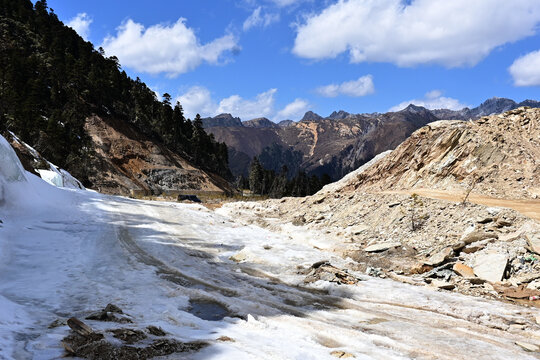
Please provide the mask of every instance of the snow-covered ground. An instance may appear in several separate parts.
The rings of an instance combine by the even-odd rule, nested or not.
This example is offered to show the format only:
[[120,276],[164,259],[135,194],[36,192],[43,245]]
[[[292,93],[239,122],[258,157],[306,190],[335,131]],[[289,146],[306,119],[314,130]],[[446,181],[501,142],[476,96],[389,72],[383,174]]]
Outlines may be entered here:
[[[537,343],[540,339],[540,333],[534,330],[536,311],[521,307],[357,275],[364,280],[355,285],[339,285],[321,281],[306,286],[297,267],[308,267],[317,261],[328,260],[337,267],[345,267],[346,261],[313,245],[325,241],[322,235],[302,234],[292,237],[267,231],[254,226],[242,226],[226,215],[212,212],[201,206],[161,202],[148,202],[102,195],[91,191],[59,189],[24,171],[0,136],[0,300],[0,359],[48,359],[61,357],[64,353],[60,340],[70,332],[68,326],[48,327],[52,322],[74,316],[82,319],[91,312],[113,303],[130,315],[135,322],[122,327],[159,326],[180,341],[204,340],[211,345],[186,357],[194,359],[336,359],[331,353],[342,351],[361,359],[533,359],[535,354],[524,352],[515,342]],[[215,321],[201,319],[190,312],[190,301],[219,303],[231,315]],[[85,320],[92,328],[102,331],[119,324]],[[512,324],[524,324],[533,330],[519,331]],[[217,341],[224,336],[234,341]]]

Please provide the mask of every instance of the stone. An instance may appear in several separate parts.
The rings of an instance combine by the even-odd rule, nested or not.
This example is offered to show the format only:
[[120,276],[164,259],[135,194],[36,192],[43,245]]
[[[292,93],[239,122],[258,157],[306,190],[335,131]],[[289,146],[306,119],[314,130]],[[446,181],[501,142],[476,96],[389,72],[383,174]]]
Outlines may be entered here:
[[481,224],[485,224],[493,221],[494,219],[491,217],[482,217],[477,219],[477,223]]
[[425,261],[424,260],[424,264],[434,266],[436,266],[444,262],[450,258],[453,255],[454,251],[451,247],[447,247],[442,250],[436,253],[431,256]]
[[504,219],[498,219],[496,222],[496,227],[500,228],[505,227],[511,226],[512,224],[513,223],[509,221]]
[[540,349],[537,345],[532,344],[518,341],[516,341],[515,344],[519,346],[525,350],[525,351],[532,352],[538,352]]
[[93,330],[87,325],[81,321],[74,317],[71,318],[67,320],[67,325],[74,331],[78,334],[84,336],[88,336],[93,333]]
[[508,257],[506,255],[497,253],[478,254],[475,260],[475,265],[473,266],[474,274],[480,278],[490,282],[498,282],[502,280],[507,266],[508,261]]
[[454,264],[453,269],[453,271],[457,273],[459,275],[466,278],[472,278],[476,277],[472,268],[462,263],[457,262],[459,263]]
[[498,235],[494,233],[483,232],[477,231],[473,231],[463,236],[462,240],[465,244],[466,245],[479,241],[492,238],[497,239]]
[[371,245],[365,248],[364,247],[364,251],[369,252],[379,252],[387,250],[393,248],[401,246],[401,243],[397,242],[388,242],[386,243],[380,243]]
[[483,249],[486,246],[481,244],[477,245],[473,244],[469,244],[464,248],[460,251],[466,254],[470,254],[478,251]]
[[455,285],[446,281],[436,280],[438,279],[433,279],[430,285],[439,289],[450,290],[454,289],[455,287]]
[[537,254],[540,254],[540,234],[536,233],[529,233],[531,234],[526,234],[526,236],[527,242],[531,251]]
[[345,352],[345,351],[336,350],[331,352],[331,355],[338,358],[355,358],[355,356],[353,354]]
[[421,263],[419,263],[410,268],[409,274],[423,274],[432,270],[433,270],[433,266],[428,265]]
[[535,319],[536,323],[540,325],[540,316],[537,316]]

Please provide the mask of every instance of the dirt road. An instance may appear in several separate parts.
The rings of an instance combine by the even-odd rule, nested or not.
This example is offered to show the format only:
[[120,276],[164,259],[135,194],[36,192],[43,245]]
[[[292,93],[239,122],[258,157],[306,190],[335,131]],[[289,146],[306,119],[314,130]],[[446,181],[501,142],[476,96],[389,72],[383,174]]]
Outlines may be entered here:
[[[532,199],[528,200],[518,199],[502,199],[471,193],[468,198],[469,202],[486,206],[503,207],[509,208],[515,210],[528,217],[540,221],[540,199]],[[415,193],[421,196],[430,198],[450,201],[455,202],[462,202],[465,196],[465,192],[450,191],[422,188],[417,189],[393,191],[384,191],[383,194],[411,194]]]

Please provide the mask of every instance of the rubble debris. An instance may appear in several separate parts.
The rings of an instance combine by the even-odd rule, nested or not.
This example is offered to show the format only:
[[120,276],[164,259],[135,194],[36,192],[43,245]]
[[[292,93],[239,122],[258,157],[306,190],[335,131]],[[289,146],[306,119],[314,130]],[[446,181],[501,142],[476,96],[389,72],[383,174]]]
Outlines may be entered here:
[[375,267],[367,267],[365,273],[370,276],[375,277],[386,278],[386,276],[384,272],[381,268]]
[[164,336],[167,334],[162,328],[155,326],[151,325],[146,328],[149,334],[156,336]]
[[[148,341],[140,342],[148,337],[142,330],[125,328],[107,330],[116,338],[129,345],[119,345],[118,342],[111,342],[101,333],[93,331],[92,328],[76,318],[72,317],[67,322],[68,326],[72,329],[71,333],[62,339],[61,343],[67,353],[71,356],[87,359],[135,360],[147,359],[159,356],[164,356],[176,353],[181,353],[196,351],[207,345],[205,342],[193,342],[185,343],[172,339],[159,339],[149,343]],[[156,326],[148,326],[147,328],[150,333],[157,336],[165,335],[165,332]],[[102,310],[111,310],[107,313],[122,313],[120,308],[111,305]]]
[[117,306],[112,304],[108,304],[104,309],[100,310],[89,315],[85,319],[89,320],[93,320],[109,322],[126,323],[133,323],[126,313],[125,315],[122,310]]
[[400,242],[387,242],[385,243],[380,243],[371,245],[365,248],[364,247],[364,251],[369,252],[379,252],[387,250],[393,248],[402,246]]
[[143,331],[133,329],[121,328],[119,329],[110,330],[110,332],[114,334],[112,335],[116,338],[119,339],[128,344],[134,344],[134,343],[144,339],[147,337],[144,333]]
[[304,283],[311,283],[320,280],[341,284],[352,285],[357,283],[362,280],[350,274],[345,270],[341,270],[327,262],[322,263],[318,262],[313,264],[306,277],[304,280]]
[[94,333],[86,337],[75,333],[67,336],[61,341],[64,348],[69,355],[87,359],[133,360],[140,360],[169,355],[176,353],[184,353],[197,351],[206,346],[207,344],[203,342],[195,342],[185,343],[170,339],[156,340],[149,344],[141,344],[138,346],[125,345],[119,346],[105,340],[102,334]]
[[451,270],[449,270],[453,267],[453,263],[448,263],[443,265],[442,265],[422,275],[425,278],[444,278],[447,282],[454,274],[455,273]]
[[493,283],[498,282],[502,280],[508,263],[508,258],[506,255],[497,253],[487,253],[478,255],[475,260],[475,264],[473,268],[475,275],[482,279]]

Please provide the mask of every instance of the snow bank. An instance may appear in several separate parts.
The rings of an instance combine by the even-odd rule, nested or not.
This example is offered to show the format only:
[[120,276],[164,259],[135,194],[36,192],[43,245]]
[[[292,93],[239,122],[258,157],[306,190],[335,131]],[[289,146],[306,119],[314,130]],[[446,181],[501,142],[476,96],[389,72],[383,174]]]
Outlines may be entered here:
[[29,153],[33,156],[35,162],[43,161],[46,162],[50,169],[38,169],[36,170],[39,174],[41,178],[50,184],[57,187],[62,187],[74,189],[85,189],[82,183],[65,170],[60,168],[42,157],[35,149],[23,141],[18,138],[13,132],[9,132],[13,140],[19,144],[25,147]]
[[47,170],[39,169],[37,171],[42,179],[48,183],[54,186],[58,187],[62,187],[76,189],[84,189],[83,185],[67,171],[57,168],[54,164],[49,163],[51,170]]
[[0,181],[7,182],[21,182],[26,180],[24,173],[24,169],[14,150],[5,138],[0,135]]
[[10,184],[17,183],[27,183],[24,169],[15,152],[6,139],[0,135],[0,205],[4,204],[9,196],[11,195],[11,188]]
[[65,193],[49,185],[41,179],[25,170],[14,150],[6,139],[0,135],[0,206],[20,207],[29,206],[36,206],[38,202],[45,202],[50,204],[59,203],[58,201],[65,198]]

